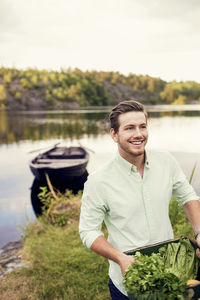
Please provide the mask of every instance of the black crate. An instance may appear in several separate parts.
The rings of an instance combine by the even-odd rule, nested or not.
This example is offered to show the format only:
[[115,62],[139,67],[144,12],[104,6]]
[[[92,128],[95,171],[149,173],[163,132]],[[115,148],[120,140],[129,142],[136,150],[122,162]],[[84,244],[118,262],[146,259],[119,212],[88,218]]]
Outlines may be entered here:
[[[133,249],[125,252],[124,253],[128,255],[134,255],[137,253],[135,252],[140,252],[144,255],[150,255],[153,253],[158,253],[159,248],[170,243],[175,243],[179,242],[180,239],[171,239],[166,241],[158,243],[157,243],[142,247]],[[190,288],[192,289],[191,294],[192,296],[187,299],[189,300],[196,300],[200,299],[200,284]],[[197,248],[197,246],[196,241],[186,237],[183,238],[189,239],[194,249],[195,252]],[[195,279],[200,281],[200,268],[199,268],[197,276]],[[137,300],[137,298],[132,296],[133,295],[128,295],[129,299],[132,300]],[[147,299],[150,300],[150,298]]]

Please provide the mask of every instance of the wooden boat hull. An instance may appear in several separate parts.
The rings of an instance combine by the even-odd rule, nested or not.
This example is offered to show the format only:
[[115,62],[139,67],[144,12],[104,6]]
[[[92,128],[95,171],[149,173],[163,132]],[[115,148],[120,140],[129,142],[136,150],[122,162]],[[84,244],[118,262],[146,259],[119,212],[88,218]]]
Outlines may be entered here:
[[37,156],[32,160],[31,160],[29,165],[31,170],[33,174],[37,180],[42,181],[45,179],[45,172],[49,175],[50,180],[54,182],[59,181],[70,181],[82,176],[86,170],[87,165],[89,160],[89,154],[84,148],[80,147],[56,147],[52,149]]

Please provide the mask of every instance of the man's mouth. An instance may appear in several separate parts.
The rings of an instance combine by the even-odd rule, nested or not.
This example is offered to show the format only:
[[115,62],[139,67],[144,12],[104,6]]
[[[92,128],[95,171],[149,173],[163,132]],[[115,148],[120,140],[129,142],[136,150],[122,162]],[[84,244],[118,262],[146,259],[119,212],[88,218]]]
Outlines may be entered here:
[[136,145],[141,145],[143,143],[143,139],[142,141],[134,141],[130,142],[131,144]]

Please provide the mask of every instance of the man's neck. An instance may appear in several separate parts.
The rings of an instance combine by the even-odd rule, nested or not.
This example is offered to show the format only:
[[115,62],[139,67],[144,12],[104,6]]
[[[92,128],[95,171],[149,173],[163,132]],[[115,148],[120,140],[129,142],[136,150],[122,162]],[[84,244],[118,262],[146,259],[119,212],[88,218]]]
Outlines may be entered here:
[[142,155],[141,155],[135,158],[135,160],[133,160],[133,163],[136,167],[141,176],[142,177],[143,177],[144,169],[145,158],[145,154],[144,154]]
[[143,177],[144,168],[145,160],[145,153],[141,154],[142,155],[135,156],[131,155],[127,157],[128,156],[124,157],[123,154],[124,153],[119,153],[122,157],[130,163],[136,166],[136,167],[138,171],[141,175]]

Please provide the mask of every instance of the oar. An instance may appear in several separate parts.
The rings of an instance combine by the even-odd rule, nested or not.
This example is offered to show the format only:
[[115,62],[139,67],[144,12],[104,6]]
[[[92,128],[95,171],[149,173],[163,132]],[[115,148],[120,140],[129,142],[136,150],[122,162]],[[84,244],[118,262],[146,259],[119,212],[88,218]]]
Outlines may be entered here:
[[89,148],[84,146],[79,142],[78,144],[83,148],[93,153],[95,153],[95,151],[93,151],[93,150]]
[[[28,154],[29,154],[41,151],[42,150],[48,149],[50,147],[43,147],[45,148],[36,149],[38,150],[29,151]],[[58,144],[59,146],[60,142],[59,142],[57,143],[51,148],[49,150],[56,148]]]

